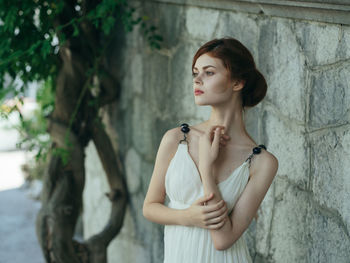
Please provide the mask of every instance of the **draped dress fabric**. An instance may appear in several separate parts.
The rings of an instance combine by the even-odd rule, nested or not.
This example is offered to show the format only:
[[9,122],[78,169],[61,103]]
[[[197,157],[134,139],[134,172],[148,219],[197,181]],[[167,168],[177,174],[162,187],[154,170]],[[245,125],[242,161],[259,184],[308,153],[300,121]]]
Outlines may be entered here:
[[[197,227],[191,227],[179,225],[165,225],[164,230],[164,263],[251,263],[252,261],[246,244],[243,235],[229,248],[225,250],[216,250],[211,239],[210,230]],[[166,193],[170,201],[167,206],[174,209],[184,209],[190,207],[193,202],[204,195],[204,190],[197,167],[189,153],[187,144],[179,143],[177,150],[169,165],[165,179],[165,185]],[[223,181],[218,183],[218,187],[227,205],[229,214],[233,209],[234,205],[243,191],[248,181],[249,175],[249,167],[250,157],[247,160],[234,170],[228,178]]]

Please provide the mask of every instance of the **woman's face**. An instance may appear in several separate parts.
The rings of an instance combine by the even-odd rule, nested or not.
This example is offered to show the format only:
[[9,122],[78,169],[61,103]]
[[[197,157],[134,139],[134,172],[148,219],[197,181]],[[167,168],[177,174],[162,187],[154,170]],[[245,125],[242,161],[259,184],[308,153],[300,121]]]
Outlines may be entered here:
[[232,86],[232,82],[228,71],[225,67],[220,59],[212,57],[206,53],[202,55],[197,59],[193,69],[193,89],[195,97],[195,103],[198,105],[218,105],[226,102],[231,100],[233,92]]

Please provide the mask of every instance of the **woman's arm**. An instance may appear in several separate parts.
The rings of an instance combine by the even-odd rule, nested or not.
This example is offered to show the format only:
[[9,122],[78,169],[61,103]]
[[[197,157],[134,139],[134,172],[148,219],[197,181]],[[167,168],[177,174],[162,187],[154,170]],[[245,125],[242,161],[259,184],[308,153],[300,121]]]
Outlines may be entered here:
[[154,168],[153,172],[147,193],[144,201],[143,208],[143,213],[144,217],[153,222],[160,224],[168,224],[185,225],[188,223],[183,221],[185,220],[184,210],[178,210],[169,208],[164,205],[165,197],[165,175],[168,167],[171,160],[175,154],[177,147],[178,140],[176,140],[177,134],[176,128],[166,132],[161,141],[157,154]]
[[223,225],[222,220],[212,224],[207,224],[207,221],[213,218],[207,215],[218,210],[223,211],[222,207],[225,207],[224,203],[216,203],[210,206],[204,206],[203,204],[213,198],[213,195],[209,194],[196,200],[188,209],[173,209],[164,205],[165,197],[165,175],[171,160],[175,154],[179,142],[182,138],[182,134],[179,128],[175,128],[166,132],[161,141],[156,158],[154,169],[147,193],[143,205],[143,213],[144,217],[153,222],[160,224],[167,225],[171,224],[176,225],[195,226],[212,229],[217,229]]
[[235,243],[249,226],[251,222],[266,194],[278,170],[278,160],[271,154],[266,151],[262,151],[252,162],[251,177],[241,195],[237,201],[230,216],[230,220],[232,223],[230,234],[226,236],[228,238],[221,240],[223,241],[219,244],[221,249],[227,249]]
[[[200,166],[200,171],[202,178],[202,182],[204,191],[204,195],[210,192],[214,192],[214,198],[206,203],[209,205],[215,204],[219,200],[223,199],[212,174],[211,167]],[[226,239],[227,234],[229,233],[232,227],[231,222],[229,219],[227,212],[226,214],[222,215],[224,220],[225,220],[223,226],[219,229],[214,230],[210,230],[211,234],[211,236],[214,246],[217,250],[221,250],[221,244],[223,239]]]
[[[225,250],[232,246],[241,236],[249,226],[268,190],[278,169],[278,161],[273,155],[266,153],[264,157],[262,155],[257,161],[258,157],[255,161],[255,166],[260,168],[256,172],[251,174],[251,178],[245,188],[238,200],[232,212],[228,217],[224,225],[219,230],[211,230],[211,235],[214,245],[217,250]],[[208,191],[213,191],[217,197],[219,190],[211,174],[209,168],[203,170],[202,174],[204,190],[205,195]],[[216,202],[216,198],[221,198],[221,196],[212,199],[208,203]]]
[[[256,213],[278,169],[278,161],[274,156],[266,152],[267,153],[261,154],[261,158],[256,158],[255,162],[255,166],[259,168],[251,177],[245,189],[238,200],[230,216],[226,216],[226,220],[224,224],[220,229],[210,230],[211,236],[214,246],[218,250],[225,250],[232,246],[239,238],[249,225],[252,219]],[[199,169],[202,177],[204,192],[205,195],[210,192],[214,192],[214,198],[207,202],[209,205],[216,202],[222,198],[212,173],[212,164],[218,153],[218,141],[222,130],[218,129],[214,133],[214,139],[211,144],[210,133],[207,133],[200,141],[202,148],[200,152],[200,160]],[[208,155],[209,151],[212,155]]]

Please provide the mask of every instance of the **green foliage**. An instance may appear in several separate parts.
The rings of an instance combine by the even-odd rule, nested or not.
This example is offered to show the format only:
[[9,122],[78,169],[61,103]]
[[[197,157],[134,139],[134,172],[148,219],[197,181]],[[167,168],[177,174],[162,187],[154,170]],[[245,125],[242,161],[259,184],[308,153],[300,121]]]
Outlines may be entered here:
[[[97,48],[91,53],[92,68],[87,71],[87,82],[82,90],[69,126],[70,128],[85,92],[91,85],[92,77],[101,74],[98,64],[105,54],[107,44],[112,37],[112,33],[116,25],[121,23],[127,33],[131,31],[135,25],[140,24],[143,32],[151,47],[159,49],[162,37],[156,33],[156,27],[150,25],[150,19],[146,16],[137,17],[135,13],[136,9],[130,6],[127,0],[100,0],[83,2],[83,0],[70,1],[44,0],[23,1],[17,0],[12,1],[0,0],[0,105],[7,96],[17,97],[21,102],[29,83],[34,82],[43,83],[38,92],[37,99],[40,106],[33,119],[29,120],[22,118],[19,127],[23,138],[18,146],[26,147],[30,150],[37,149],[36,159],[45,158],[51,143],[47,135],[47,121],[45,117],[51,114],[54,108],[54,97],[56,78],[62,62],[59,56],[59,49],[66,44],[67,39],[76,39],[84,37],[82,27],[84,23],[91,23],[99,33],[99,38],[101,42]],[[67,147],[64,149],[58,148],[54,154],[59,154],[65,163],[68,159],[67,153],[70,146],[67,137]],[[17,110],[16,106],[11,109],[1,107],[0,117],[6,117],[10,112]],[[86,11],[84,3],[94,7]],[[88,105],[95,105],[95,100]]]
[[20,133],[20,142],[18,143],[18,147],[27,149],[30,151],[36,151],[35,158],[38,162],[41,159],[45,161],[51,144],[50,138],[47,132],[48,123],[47,118],[53,110],[54,106],[54,94],[52,88],[53,87],[51,78],[40,85],[37,91],[37,98],[38,108],[34,111],[32,116],[28,119],[23,117],[19,111],[21,117],[21,121],[17,129]]
[[6,72],[12,80],[18,77],[23,81],[23,85],[19,86],[14,95],[23,94],[25,88],[27,83],[33,81],[45,80],[50,76],[57,74],[57,60],[56,55],[58,51],[54,52],[55,45],[51,44],[55,35],[53,24],[55,16],[61,12],[63,5],[61,4],[56,5],[45,1],[10,1],[0,0],[0,21],[2,21],[0,28],[0,87],[4,87],[4,77]]
[[[0,0],[0,102],[10,90],[16,95],[22,95],[28,82],[46,80],[50,78],[54,80],[61,64],[58,54],[59,47],[64,45],[67,37],[78,37],[81,33],[81,22],[88,21],[93,23],[98,30],[102,32],[105,36],[109,36],[117,21],[121,21],[126,31],[131,31],[134,25],[140,23],[151,47],[154,48],[160,48],[161,37],[155,33],[156,28],[146,23],[148,19],[146,16],[134,18],[136,9],[129,6],[126,0],[105,0],[99,1],[95,8],[87,13],[82,12],[81,1],[77,1],[76,6],[67,6],[64,1],[50,0],[21,1],[17,0],[12,1]],[[5,90],[5,75],[8,75],[13,81],[17,76],[23,81],[23,85]],[[72,14],[72,19],[68,20],[65,24],[57,25],[57,17],[64,14],[63,13],[67,8]]]

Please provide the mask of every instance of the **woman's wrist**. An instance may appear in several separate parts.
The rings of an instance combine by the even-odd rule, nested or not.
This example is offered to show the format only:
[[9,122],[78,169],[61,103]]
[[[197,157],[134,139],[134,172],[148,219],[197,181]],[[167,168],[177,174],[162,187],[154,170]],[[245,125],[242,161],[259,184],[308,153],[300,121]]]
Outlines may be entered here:
[[198,168],[202,176],[207,176],[211,174],[212,170],[212,164],[208,163],[203,163],[205,164],[199,164],[199,167]]
[[182,219],[181,225],[186,226],[192,226],[191,219],[191,217],[189,213],[189,209],[187,208],[182,210],[183,212],[183,216],[181,217]]
[[199,159],[199,161],[198,168],[202,170],[206,170],[211,171],[213,164],[212,162],[207,160],[203,160]]

